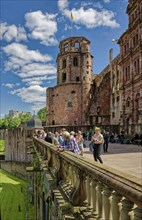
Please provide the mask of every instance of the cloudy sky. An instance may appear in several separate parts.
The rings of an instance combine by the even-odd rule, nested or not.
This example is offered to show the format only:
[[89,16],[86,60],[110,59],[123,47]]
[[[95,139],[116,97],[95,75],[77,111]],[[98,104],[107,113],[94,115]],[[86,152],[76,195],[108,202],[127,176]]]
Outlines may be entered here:
[[[37,111],[45,105],[46,98],[45,94],[46,88],[56,85],[56,59],[58,52],[58,43],[63,39],[71,36],[71,32],[73,36],[84,36],[91,41],[91,52],[94,57],[93,72],[98,74],[108,63],[108,52],[110,48],[114,48],[114,56],[119,53],[119,47],[116,43],[112,43],[113,38],[118,39],[127,27],[127,16],[126,14],[127,0],[44,0],[8,0],[10,1],[3,0],[1,3],[1,20],[0,37],[2,41],[1,45],[1,103],[0,110],[1,115],[8,113],[10,109],[14,109],[22,111]],[[75,20],[71,21],[71,11]]]

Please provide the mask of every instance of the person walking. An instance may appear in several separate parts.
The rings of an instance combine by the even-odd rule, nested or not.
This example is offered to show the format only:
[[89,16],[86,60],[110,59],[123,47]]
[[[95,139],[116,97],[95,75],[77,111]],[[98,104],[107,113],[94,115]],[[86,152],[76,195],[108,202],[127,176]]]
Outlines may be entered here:
[[103,147],[104,153],[108,152],[108,144],[109,138],[105,130],[103,132],[103,136],[104,140]]
[[100,132],[100,128],[96,127],[95,129],[95,133],[92,137],[93,141],[94,141],[93,152],[94,159],[97,163],[98,159],[100,163],[104,163],[103,162],[100,155],[101,151],[101,147],[103,142],[103,136]]

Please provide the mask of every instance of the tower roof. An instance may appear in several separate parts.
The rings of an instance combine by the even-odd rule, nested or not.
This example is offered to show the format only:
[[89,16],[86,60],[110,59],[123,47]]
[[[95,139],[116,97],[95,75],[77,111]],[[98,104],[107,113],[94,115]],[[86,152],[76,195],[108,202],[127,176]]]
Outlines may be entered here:
[[91,42],[86,38],[82,36],[72,36],[67,38],[66,38],[61,41],[60,42],[61,45],[64,41],[75,39],[77,40],[78,39],[84,39],[85,40],[89,43]]
[[33,119],[28,120],[27,123],[27,127],[30,128],[42,128],[42,124],[41,120],[34,115],[32,118]]

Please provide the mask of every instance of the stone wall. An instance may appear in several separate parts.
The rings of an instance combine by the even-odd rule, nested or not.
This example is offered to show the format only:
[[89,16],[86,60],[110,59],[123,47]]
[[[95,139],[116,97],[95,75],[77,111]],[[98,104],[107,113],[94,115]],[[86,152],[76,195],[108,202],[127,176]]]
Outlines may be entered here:
[[23,179],[27,179],[28,177],[26,170],[26,166],[29,164],[26,163],[14,162],[0,161],[1,166],[1,170],[2,169],[14,175]]

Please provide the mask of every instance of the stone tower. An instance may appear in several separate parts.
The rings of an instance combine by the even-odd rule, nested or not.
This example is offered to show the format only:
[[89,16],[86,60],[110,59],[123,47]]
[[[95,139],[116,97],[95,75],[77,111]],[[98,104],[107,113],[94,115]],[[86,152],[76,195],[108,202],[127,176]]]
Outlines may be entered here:
[[90,91],[92,79],[92,62],[93,58],[90,52],[90,41],[83,37],[70,37],[60,42],[59,49],[60,49],[59,53],[57,57],[57,85],[53,88],[47,88],[47,125],[82,125],[87,124],[86,117],[85,118],[88,104],[90,97]]

